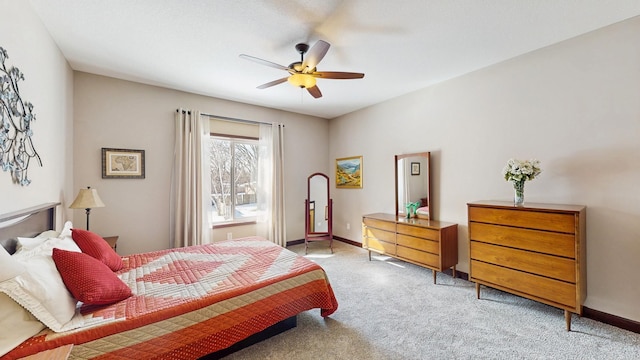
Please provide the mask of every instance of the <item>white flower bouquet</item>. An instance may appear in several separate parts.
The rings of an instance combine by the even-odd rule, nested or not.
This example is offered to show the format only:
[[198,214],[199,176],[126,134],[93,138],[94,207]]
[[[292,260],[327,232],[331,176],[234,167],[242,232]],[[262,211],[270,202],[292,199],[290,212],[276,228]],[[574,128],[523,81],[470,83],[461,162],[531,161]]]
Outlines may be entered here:
[[535,179],[542,171],[540,167],[540,161],[535,159],[522,161],[515,159],[510,159],[507,164],[503,169],[502,173],[506,181],[511,181],[515,184],[516,183],[523,183],[526,181]]
[[535,179],[541,172],[540,162],[534,159],[522,161],[515,159],[510,159],[507,164],[503,169],[503,175],[506,181],[511,181],[513,184],[515,192],[514,199],[514,204],[517,206],[523,206],[524,200],[524,185],[526,181]]

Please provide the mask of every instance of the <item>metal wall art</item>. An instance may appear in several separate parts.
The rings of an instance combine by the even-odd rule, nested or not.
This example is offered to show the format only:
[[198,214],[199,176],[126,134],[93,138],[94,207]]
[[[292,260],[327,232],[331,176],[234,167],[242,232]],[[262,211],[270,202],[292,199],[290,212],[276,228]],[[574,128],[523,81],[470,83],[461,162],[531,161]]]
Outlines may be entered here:
[[0,162],[0,166],[4,172],[9,172],[14,183],[24,186],[29,185],[31,181],[28,177],[27,171],[32,157],[42,166],[42,162],[34,147],[32,139],[33,133],[31,126],[35,118],[33,111],[33,105],[27,101],[23,101],[19,93],[18,82],[24,80],[24,76],[17,67],[6,68],[5,62],[8,57],[7,52],[4,48],[0,47]]

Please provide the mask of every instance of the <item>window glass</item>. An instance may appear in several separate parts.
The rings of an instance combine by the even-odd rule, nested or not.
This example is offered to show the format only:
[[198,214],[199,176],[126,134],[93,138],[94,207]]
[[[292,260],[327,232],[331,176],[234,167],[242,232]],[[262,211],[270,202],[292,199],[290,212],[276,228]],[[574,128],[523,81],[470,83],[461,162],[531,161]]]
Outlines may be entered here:
[[256,196],[258,155],[258,141],[254,139],[245,139],[217,136],[211,136],[211,155],[210,159],[211,177],[211,222],[216,223],[255,221],[257,206]]

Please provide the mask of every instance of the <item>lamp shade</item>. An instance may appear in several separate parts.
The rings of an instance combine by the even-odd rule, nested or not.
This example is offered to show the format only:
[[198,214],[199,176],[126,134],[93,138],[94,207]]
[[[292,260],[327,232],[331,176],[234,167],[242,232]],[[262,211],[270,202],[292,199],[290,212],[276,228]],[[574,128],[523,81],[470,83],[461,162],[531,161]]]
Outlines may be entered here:
[[105,207],[105,205],[100,198],[96,189],[92,189],[89,187],[85,189],[80,189],[79,193],[69,208],[74,209],[88,209],[100,207]]

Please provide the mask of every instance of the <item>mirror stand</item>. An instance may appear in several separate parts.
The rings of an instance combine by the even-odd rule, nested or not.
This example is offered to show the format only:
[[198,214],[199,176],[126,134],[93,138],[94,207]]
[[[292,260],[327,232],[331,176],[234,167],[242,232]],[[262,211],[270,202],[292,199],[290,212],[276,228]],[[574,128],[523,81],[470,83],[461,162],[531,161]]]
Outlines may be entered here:
[[[322,173],[314,173],[308,177],[307,181],[308,185],[307,199],[305,199],[305,255],[308,251],[309,242],[316,241],[329,241],[329,246],[332,254],[333,253],[332,242],[333,242],[332,225],[332,200],[329,196],[329,177]],[[324,218],[317,215],[324,214]]]

